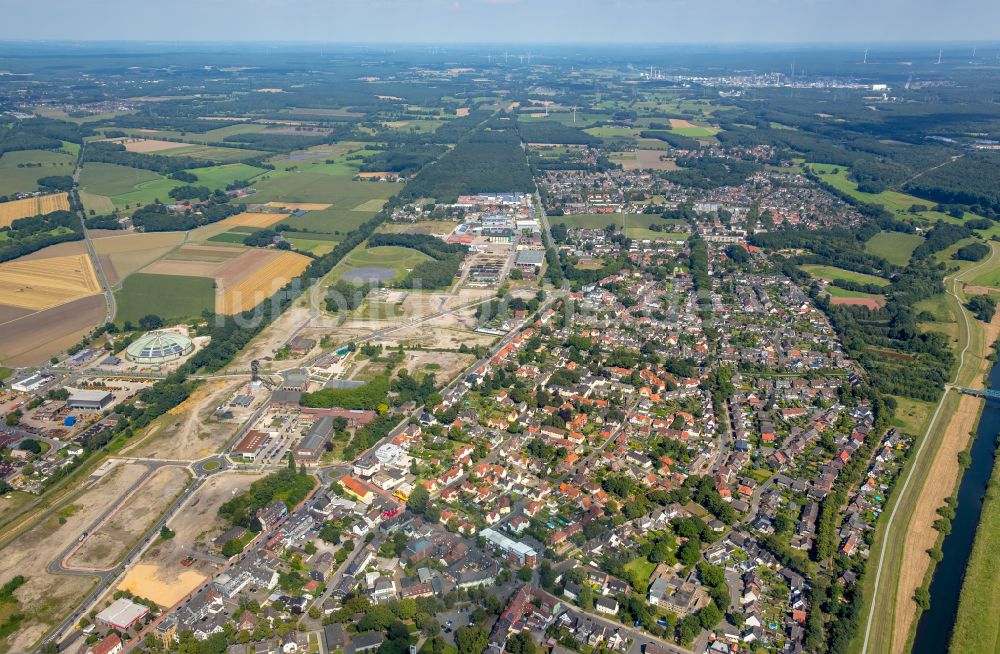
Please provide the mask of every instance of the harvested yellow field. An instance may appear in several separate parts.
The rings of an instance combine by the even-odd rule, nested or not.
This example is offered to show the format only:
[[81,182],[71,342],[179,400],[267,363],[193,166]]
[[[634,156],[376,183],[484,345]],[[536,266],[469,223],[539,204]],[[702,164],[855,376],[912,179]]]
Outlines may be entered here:
[[300,210],[307,211],[318,211],[330,208],[333,205],[326,203],[312,203],[290,202],[281,202],[273,201],[267,203],[267,206],[275,208],[283,208],[292,211]]
[[66,192],[46,195],[0,203],[0,227],[10,226],[14,220],[46,214],[61,210],[69,210],[68,196]]
[[0,264],[0,303],[33,310],[42,310],[61,305],[71,301],[101,292],[100,286],[88,256],[83,254],[31,260],[17,260]]
[[173,149],[187,147],[191,144],[166,141],[151,139],[145,139],[125,138],[123,139],[114,139],[114,141],[122,144],[128,152],[145,153],[153,153]]
[[288,213],[258,213],[244,212],[225,219],[220,223],[233,226],[242,226],[262,228],[266,228],[290,216]]
[[698,127],[685,119],[681,119],[671,118],[670,123],[672,128],[693,128]]
[[231,314],[249,310],[253,308],[287,283],[290,279],[303,271],[311,263],[311,258],[292,252],[284,252],[271,259],[231,286],[224,284],[222,279],[217,279],[219,290],[216,299],[216,310],[221,313]]
[[129,591],[137,596],[148,598],[160,606],[165,608],[173,606],[201,584],[208,577],[193,570],[186,570],[175,575],[163,574],[174,578],[166,580],[161,577],[159,566],[148,564],[138,564],[131,568],[117,588]]

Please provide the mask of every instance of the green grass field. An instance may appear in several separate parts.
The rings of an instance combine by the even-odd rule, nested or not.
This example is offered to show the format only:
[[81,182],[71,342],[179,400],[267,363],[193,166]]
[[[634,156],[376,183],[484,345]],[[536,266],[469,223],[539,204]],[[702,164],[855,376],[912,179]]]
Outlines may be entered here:
[[[884,509],[886,516],[897,506],[891,533],[887,533],[888,520],[884,518],[879,520],[866,574],[861,582],[866,604],[861,615],[861,623],[849,650],[854,654],[861,653],[876,575],[875,567],[878,560],[884,557],[876,608],[873,614],[868,652],[889,652],[902,645],[893,643],[897,602],[913,600],[898,596],[898,582],[906,537],[911,519],[920,501],[924,481],[928,478],[940,445],[949,434],[950,420],[959,406],[960,395],[955,392],[947,392],[944,396],[938,417],[928,433],[927,429],[933,412],[931,402],[922,407],[915,403],[907,410],[911,415],[898,416],[918,437],[912,448],[918,448],[921,437],[929,439],[919,460],[912,456],[906,461],[904,474],[912,479],[904,494],[902,481],[897,482]],[[975,354],[985,351],[984,331],[979,321],[971,320],[969,338],[961,326],[957,331],[957,340],[952,351],[959,352],[968,345],[968,352],[954,378],[957,386],[968,386],[980,372],[983,360]],[[935,301],[940,303],[939,311],[957,316],[964,310],[959,300],[950,295],[942,294]],[[964,278],[971,272],[956,273],[960,285]],[[991,264],[984,264],[986,268],[998,267],[999,260]],[[923,302],[916,307],[929,309]],[[966,651],[988,651],[981,648]],[[951,284],[950,277],[945,280],[946,285]]]
[[414,249],[394,246],[384,246],[369,248],[359,246],[337,265],[331,273],[329,281],[334,282],[340,279],[344,272],[354,269],[370,267],[377,267],[391,269],[396,273],[393,281],[401,281],[412,268],[421,263],[430,259],[430,257]]
[[187,171],[197,176],[198,180],[192,185],[205,186],[213,189],[224,189],[227,185],[239,180],[250,180],[268,171],[264,169],[238,163],[233,163],[216,166],[191,169]]
[[228,163],[268,154],[262,151],[194,144],[156,153],[166,156],[185,156],[201,160]]
[[116,207],[135,206],[148,204],[158,200],[165,202],[171,201],[168,191],[182,184],[150,171],[112,164],[91,162],[84,165],[80,178],[80,187],[83,192],[109,198]]
[[949,652],[985,652],[1000,653],[1000,613],[996,610],[1000,603],[1000,568],[996,555],[1000,550],[1000,458],[996,458],[991,479],[987,488],[983,509],[962,587],[958,611]]
[[234,228],[232,229],[213,236],[207,239],[206,242],[233,244],[242,244],[248,235],[258,230],[254,230],[249,232],[240,230],[239,228]]
[[809,264],[801,266],[802,269],[815,277],[829,281],[839,279],[852,281],[863,284],[876,284],[880,286],[887,286],[890,282],[885,279],[871,275],[863,274],[831,266]]
[[302,251],[309,252],[315,255],[320,256],[327,254],[337,245],[337,241],[309,239],[291,235],[293,233],[287,233],[287,239],[295,249]]
[[[72,175],[75,164],[75,156],[65,151],[59,150],[28,150],[4,153],[0,160],[0,195],[11,195],[17,192],[30,192],[38,190],[37,179],[47,176]],[[32,167],[23,167],[30,163]]]
[[117,303],[116,323],[122,324],[127,320],[135,324],[145,315],[154,314],[169,320],[178,320],[200,316],[204,310],[214,311],[215,303],[214,279],[201,277],[135,273],[125,279],[119,290],[115,292]]
[[903,266],[908,263],[913,251],[923,240],[921,236],[914,234],[908,234],[900,232],[889,232],[883,231],[871,238],[865,245],[865,250],[888,261],[893,264]]
[[[630,214],[625,218],[620,212],[611,214],[569,214],[561,216],[549,216],[549,221],[551,225],[563,223],[570,227],[577,227],[587,229],[599,229],[614,224],[620,227],[624,224],[627,229],[648,230],[650,225],[657,224],[667,227],[676,224],[677,221],[664,220],[657,214]],[[672,239],[674,235],[667,232],[649,232],[657,234],[663,238]]]
[[260,203],[272,201],[327,203],[333,205],[328,209],[313,211],[283,221],[291,226],[311,231],[338,235],[350,232],[375,215],[377,201],[384,201],[399,189],[399,185],[391,183],[355,182],[348,176],[301,172],[272,171],[253,184],[259,193],[239,200],[244,203]]
[[837,189],[864,202],[883,205],[888,211],[899,212],[908,211],[915,203],[930,206],[935,203],[895,191],[886,191],[876,194],[862,192],[857,189],[857,184],[848,178],[849,171],[847,167],[828,164],[810,162],[806,164],[825,182]]
[[872,294],[840,288],[831,284],[827,286],[825,290],[832,298],[872,298],[881,297]]
[[135,129],[126,129],[120,130],[134,136],[150,139],[175,139],[194,144],[206,144],[222,142],[226,136],[244,133],[253,133],[265,131],[266,125],[239,123],[237,124],[230,124],[205,132],[185,132],[166,130],[151,132]]

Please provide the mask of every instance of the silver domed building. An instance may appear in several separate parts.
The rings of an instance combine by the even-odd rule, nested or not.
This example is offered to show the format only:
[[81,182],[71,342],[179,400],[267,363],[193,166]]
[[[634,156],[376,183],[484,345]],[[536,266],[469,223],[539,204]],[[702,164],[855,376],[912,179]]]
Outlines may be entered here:
[[185,336],[175,332],[163,331],[153,331],[145,334],[126,347],[125,355],[126,359],[134,363],[158,365],[176,360],[192,352],[194,348],[193,342]]

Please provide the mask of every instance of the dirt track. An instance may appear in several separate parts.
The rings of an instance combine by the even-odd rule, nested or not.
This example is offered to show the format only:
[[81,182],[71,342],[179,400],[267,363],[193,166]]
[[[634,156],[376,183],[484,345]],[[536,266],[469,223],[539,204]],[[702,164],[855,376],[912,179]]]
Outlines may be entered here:
[[62,525],[58,514],[54,514],[14,540],[0,551],[0,560],[4,561],[0,573],[0,583],[4,583],[16,574],[23,574],[29,580],[14,593],[21,606],[21,610],[27,617],[18,631],[5,641],[11,652],[26,652],[51,626],[59,623],[94,584],[95,578],[83,576],[54,575],[47,572],[47,566],[58,557],[138,480],[147,469],[143,464],[119,464],[91,487],[62,508]]
[[67,561],[68,565],[86,568],[104,569],[112,567],[130,546],[134,544],[156,520],[181,490],[191,476],[185,469],[177,467],[166,467],[159,470],[102,526],[88,537],[73,556]]

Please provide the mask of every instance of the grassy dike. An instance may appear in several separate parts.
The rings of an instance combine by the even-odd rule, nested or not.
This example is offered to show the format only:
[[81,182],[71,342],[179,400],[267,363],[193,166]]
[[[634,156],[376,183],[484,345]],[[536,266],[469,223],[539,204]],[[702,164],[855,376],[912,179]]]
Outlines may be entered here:
[[[919,616],[910,617],[916,604],[910,592],[900,593],[901,568],[908,559],[906,547],[910,530],[925,531],[930,525],[915,524],[914,517],[918,509],[926,501],[924,490],[942,445],[957,415],[962,396],[948,389],[937,408],[930,411],[877,527],[875,539],[862,585],[865,600],[858,631],[851,648],[852,654],[889,654],[905,650],[905,644]],[[956,386],[969,386],[981,377],[985,356],[989,354],[983,325],[970,316],[962,305],[966,298],[961,287],[962,283],[1000,264],[1000,248],[994,245],[992,255],[981,263],[966,267],[945,279],[947,307],[958,322],[956,356],[964,352],[952,377]],[[948,481],[948,495],[953,494],[958,482],[957,477]],[[924,585],[929,577],[927,570],[920,570]],[[899,634],[904,620],[912,619]],[[961,444],[964,451],[971,437]]]
[[965,652],[1000,653],[1000,613],[996,610],[1000,602],[1000,559],[996,556],[1000,549],[1000,457],[995,457],[993,471],[986,493],[983,510],[962,588],[958,613],[949,651],[955,653]]

